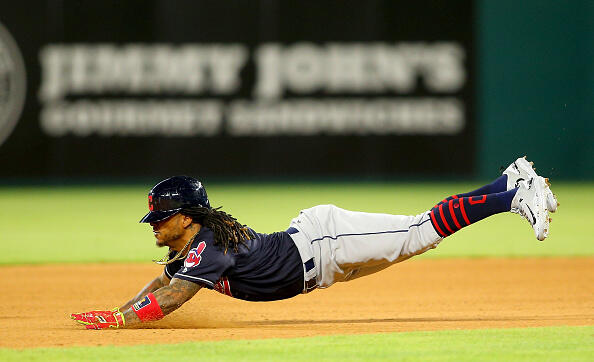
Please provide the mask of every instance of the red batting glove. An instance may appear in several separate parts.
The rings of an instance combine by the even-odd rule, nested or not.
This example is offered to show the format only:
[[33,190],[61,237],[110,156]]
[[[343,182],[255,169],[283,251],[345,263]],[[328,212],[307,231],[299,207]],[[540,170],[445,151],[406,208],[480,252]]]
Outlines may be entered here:
[[[74,313],[70,315],[72,320],[73,319],[78,322],[82,322],[89,323],[89,319],[93,319],[94,321],[95,316],[108,312],[108,311],[101,310],[103,311],[96,310],[98,311],[93,311],[82,313]],[[109,311],[110,312],[119,312],[119,308],[115,308]]]
[[79,313],[71,314],[71,318],[77,322],[83,324],[88,329],[95,329],[118,328],[125,326],[125,320],[123,314],[118,310],[113,311],[92,311],[84,313]]

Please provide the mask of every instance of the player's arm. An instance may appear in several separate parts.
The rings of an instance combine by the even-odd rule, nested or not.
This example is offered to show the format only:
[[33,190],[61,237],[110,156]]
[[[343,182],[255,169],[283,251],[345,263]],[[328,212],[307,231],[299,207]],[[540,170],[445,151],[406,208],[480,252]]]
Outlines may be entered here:
[[[127,309],[104,311],[94,311],[83,313],[77,313],[71,314],[71,318],[84,325],[89,329],[121,328],[126,327],[147,321],[157,320],[177,309],[196,294],[202,288],[197,284],[176,278],[173,278],[169,284],[162,287],[139,298],[134,297],[139,300]],[[143,289],[140,294],[151,289],[163,281],[154,281],[160,278],[156,278]]]
[[144,298],[147,294],[155,291],[165,286],[169,285],[170,279],[164,271],[163,273],[154,279],[145,286],[138,294],[125,304],[118,308],[121,311],[125,311],[131,307],[135,303]]
[[169,314],[183,305],[187,301],[193,297],[202,287],[198,284],[177,278],[173,278],[169,285],[163,287],[157,290],[152,295],[152,299],[150,295],[145,297],[147,304],[141,301],[139,307],[129,308],[123,312],[127,327],[141,322],[141,316],[145,315],[149,315],[148,320],[161,318],[165,315]]

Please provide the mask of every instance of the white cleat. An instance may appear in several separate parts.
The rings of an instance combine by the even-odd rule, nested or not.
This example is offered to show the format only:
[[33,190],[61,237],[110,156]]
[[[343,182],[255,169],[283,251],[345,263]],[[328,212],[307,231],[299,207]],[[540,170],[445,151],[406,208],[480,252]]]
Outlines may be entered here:
[[539,176],[526,180],[519,181],[519,185],[518,190],[512,201],[511,208],[511,212],[522,215],[530,223],[534,230],[537,239],[543,241],[548,235],[550,220],[548,216],[548,210],[546,204],[546,194],[548,187],[544,178]]
[[[519,187],[519,182],[521,181],[539,177],[533,168],[533,162],[526,161],[526,156],[519,158],[510,165],[502,174],[506,175],[508,176],[507,183],[507,190]],[[550,184],[547,178],[544,178],[547,188],[545,191],[547,209],[551,212],[555,213],[559,204],[557,199],[550,189]]]

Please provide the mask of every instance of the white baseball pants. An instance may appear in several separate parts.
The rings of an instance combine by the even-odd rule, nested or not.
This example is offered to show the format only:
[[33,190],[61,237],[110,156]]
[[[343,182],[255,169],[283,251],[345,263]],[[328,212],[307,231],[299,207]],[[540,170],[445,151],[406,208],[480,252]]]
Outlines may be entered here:
[[[311,286],[315,277],[315,287],[326,288],[335,283],[350,280],[377,272],[391,265],[402,261],[436,247],[442,239],[433,228],[428,211],[415,216],[410,216],[370,213],[348,211],[332,205],[320,205],[301,211],[298,217],[292,220],[288,231],[298,248],[304,265],[305,284]],[[312,287],[304,287],[305,293]]]

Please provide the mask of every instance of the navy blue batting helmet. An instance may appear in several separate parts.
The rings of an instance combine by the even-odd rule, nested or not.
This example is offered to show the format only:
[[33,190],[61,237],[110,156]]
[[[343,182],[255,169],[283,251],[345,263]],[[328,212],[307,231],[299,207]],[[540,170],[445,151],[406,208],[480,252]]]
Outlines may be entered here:
[[183,207],[192,206],[198,206],[211,208],[206,191],[200,181],[194,178],[186,176],[174,176],[160,182],[153,187],[148,194],[148,200],[149,212],[139,222],[144,223],[157,222],[172,216],[180,211]]

